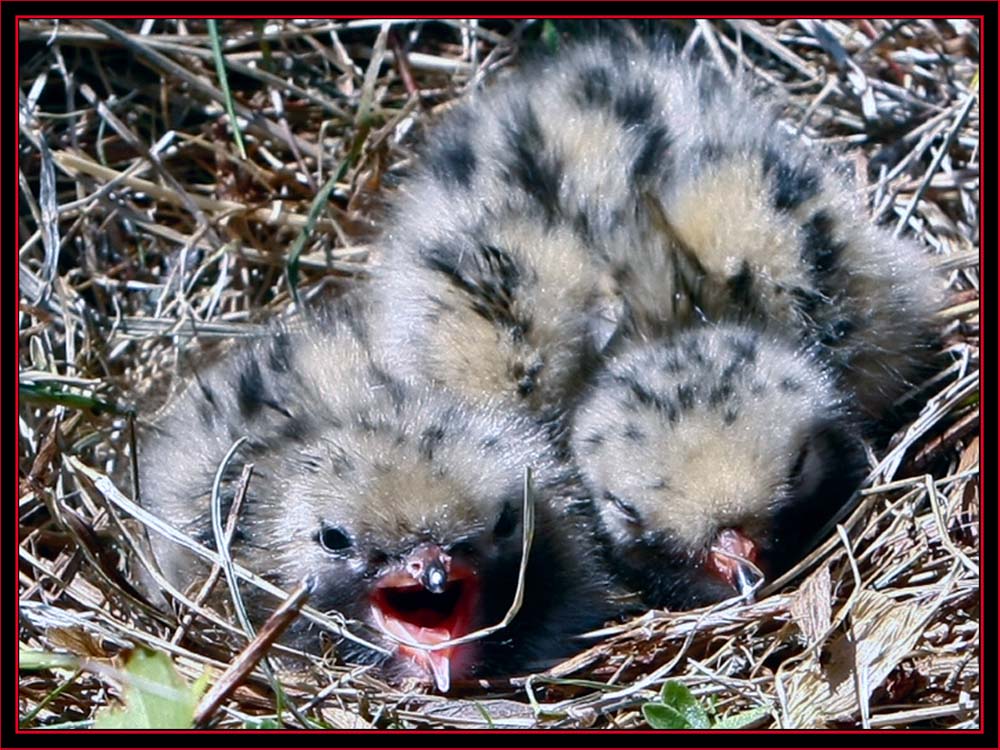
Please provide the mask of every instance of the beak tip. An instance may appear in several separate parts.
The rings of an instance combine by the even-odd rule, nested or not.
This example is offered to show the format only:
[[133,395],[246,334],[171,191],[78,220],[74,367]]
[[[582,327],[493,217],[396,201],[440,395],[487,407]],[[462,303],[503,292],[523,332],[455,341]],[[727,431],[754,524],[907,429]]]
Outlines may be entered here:
[[451,648],[444,651],[432,652],[428,652],[426,657],[427,665],[436,688],[439,692],[443,694],[448,692],[450,688],[451,666]]
[[448,576],[446,572],[442,567],[436,566],[430,566],[427,570],[422,583],[426,589],[432,593],[437,594],[443,593],[446,587]]
[[760,576],[748,566],[740,564],[736,567],[734,587],[742,598],[746,599],[750,603],[754,602],[756,592],[765,579]]

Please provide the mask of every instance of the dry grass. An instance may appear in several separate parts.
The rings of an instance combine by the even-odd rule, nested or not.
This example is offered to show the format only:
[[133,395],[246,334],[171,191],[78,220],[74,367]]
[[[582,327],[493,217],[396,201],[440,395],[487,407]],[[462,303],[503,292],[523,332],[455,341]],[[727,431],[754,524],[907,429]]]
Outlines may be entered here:
[[[201,609],[195,624],[147,608],[123,572],[138,530],[128,511],[127,483],[128,403],[152,407],[193,345],[245,334],[293,300],[333,292],[365,273],[381,195],[391,191],[421,129],[462,92],[494,77],[531,44],[548,43],[551,28],[539,21],[403,23],[316,21],[221,21],[220,32],[246,159],[234,138],[206,24],[201,21],[21,23],[20,88],[20,626],[22,647],[84,656],[86,669],[21,672],[21,726],[86,726],[119,689],[106,668],[124,648],[141,644],[168,651],[190,679],[210,666],[216,674],[249,658],[238,626]],[[253,672],[212,717],[215,726],[240,727],[251,717],[275,716],[274,679],[286,692],[280,720],[288,725],[407,727],[642,727],[640,708],[670,678],[716,700],[720,714],[763,705],[772,710],[759,726],[969,728],[979,726],[979,172],[978,29],[962,21],[664,21],[662,25],[726,71],[746,66],[762,87],[784,94],[788,121],[817,141],[846,146],[869,185],[875,217],[915,235],[937,255],[950,283],[939,369],[912,394],[913,416],[885,447],[872,448],[870,476],[855,505],[819,549],[754,605],[728,604],[689,613],[654,613],[612,628],[589,650],[545,675],[487,686],[464,685],[468,698],[446,698],[380,682],[365,670],[315,662],[308,671]]]

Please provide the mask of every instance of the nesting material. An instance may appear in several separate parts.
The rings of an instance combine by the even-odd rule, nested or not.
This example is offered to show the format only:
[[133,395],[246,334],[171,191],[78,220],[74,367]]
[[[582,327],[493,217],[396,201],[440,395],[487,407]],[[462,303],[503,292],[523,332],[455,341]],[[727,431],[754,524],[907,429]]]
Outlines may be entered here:
[[[140,645],[168,652],[189,681],[247,658],[241,625],[208,609],[196,591],[188,608],[173,617],[146,605],[125,562],[143,554],[143,538],[155,524],[130,503],[127,393],[150,409],[167,399],[167,385],[201,348],[212,358],[217,339],[251,334],[298,295],[304,302],[348,285],[380,259],[370,243],[383,216],[378,205],[415,161],[414,142],[462,95],[498,80],[529,48],[578,29],[535,21],[410,23],[403,21],[225,21],[219,27],[248,158],[238,157],[206,28],[201,21],[20,21],[20,376],[19,619],[21,647],[76,656],[84,669],[20,671],[22,726],[89,726],[97,710],[122,695],[118,669],[123,648]],[[538,677],[468,686],[468,698],[385,683],[368,669],[308,659],[308,668],[284,671],[288,646],[271,647],[277,674],[257,667],[210,718],[214,727],[235,728],[276,715],[275,680],[283,686],[281,724],[339,727],[583,727],[606,729],[645,726],[640,709],[667,680],[680,680],[724,715],[760,705],[770,708],[760,727],[970,728],[979,726],[979,337],[978,30],[971,22],[906,20],[664,21],[657,26],[725,76],[737,75],[781,102],[782,127],[847,154],[872,219],[935,251],[949,288],[939,314],[942,355],[906,395],[912,408],[891,440],[870,450],[862,493],[815,551],[750,603],[728,602],[686,612],[654,611],[596,634],[593,647]],[[327,185],[327,201],[311,212],[313,199]]]

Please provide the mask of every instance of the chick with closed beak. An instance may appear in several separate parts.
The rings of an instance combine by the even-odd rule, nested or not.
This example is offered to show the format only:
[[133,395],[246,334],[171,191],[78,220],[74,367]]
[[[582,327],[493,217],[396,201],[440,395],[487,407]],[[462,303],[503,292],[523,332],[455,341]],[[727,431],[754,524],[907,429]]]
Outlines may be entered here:
[[573,417],[572,450],[596,501],[611,564],[630,588],[641,593],[648,605],[683,609],[737,596],[752,597],[766,579],[773,579],[801,557],[813,537],[858,486],[865,463],[857,424],[826,367],[811,351],[791,346],[780,337],[737,324],[699,326],[676,336],[671,343],[657,342],[629,350],[611,361]]

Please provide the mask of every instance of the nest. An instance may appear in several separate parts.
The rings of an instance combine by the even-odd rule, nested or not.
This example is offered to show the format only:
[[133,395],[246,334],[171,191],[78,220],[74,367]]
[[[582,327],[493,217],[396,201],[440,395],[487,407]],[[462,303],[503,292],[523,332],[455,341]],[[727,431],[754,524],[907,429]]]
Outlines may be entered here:
[[[591,636],[579,655],[541,675],[463,686],[458,696],[439,697],[413,685],[387,685],[369,670],[315,658],[304,668],[287,669],[276,646],[268,670],[235,623],[200,606],[176,615],[152,610],[132,584],[128,568],[143,531],[127,500],[131,405],[155,406],[189,351],[247,334],[295,301],[340,291],[366,272],[382,200],[410,162],[421,131],[464,92],[499,76],[527,50],[591,32],[583,21],[220,21],[215,34],[206,21],[20,21],[19,615],[21,649],[73,657],[74,668],[20,671],[21,728],[91,727],[96,711],[121,697],[123,655],[140,645],[167,653],[185,679],[226,671],[231,684],[200,719],[207,725],[234,728],[265,720],[291,727],[626,728],[646,726],[641,709],[668,680],[680,682],[722,716],[759,706],[758,727],[979,728],[979,29],[973,22],[929,20],[611,22],[615,34],[662,33],[726,72],[741,69],[784,103],[786,120],[814,141],[845,150],[868,189],[874,219],[916,236],[934,255],[949,284],[938,364],[908,395],[894,436],[869,450],[871,471],[860,493],[813,553],[752,603],[730,602],[691,612],[654,611]],[[225,57],[225,76],[216,65],[215,38]]]

